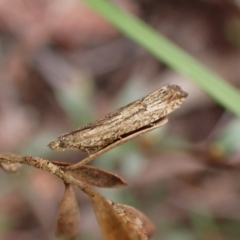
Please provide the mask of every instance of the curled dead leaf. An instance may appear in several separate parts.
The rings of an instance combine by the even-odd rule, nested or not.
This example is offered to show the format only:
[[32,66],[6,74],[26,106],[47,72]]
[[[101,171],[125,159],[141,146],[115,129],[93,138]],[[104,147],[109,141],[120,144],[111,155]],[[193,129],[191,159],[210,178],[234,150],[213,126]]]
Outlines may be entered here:
[[70,184],[65,184],[65,192],[63,198],[59,207],[57,219],[56,235],[60,237],[64,237],[68,239],[72,239],[76,237],[79,234],[80,218],[79,210],[74,191],[73,190]]
[[97,219],[104,236],[104,240],[114,240],[118,239],[131,240],[147,240],[148,238],[146,232],[143,227],[143,224],[140,218],[131,216],[127,213],[126,215],[126,210],[120,206],[119,206],[108,200],[97,192],[94,196],[91,196],[92,202]]
[[103,170],[92,166],[84,165],[77,169],[65,171],[69,174],[78,180],[87,184],[99,187],[112,188],[121,187],[127,185],[125,180],[117,175],[108,171]]
[[123,211],[127,218],[131,219],[132,224],[133,223],[136,221],[137,223],[139,218],[143,224],[139,227],[143,228],[143,231],[146,232],[146,233],[148,237],[152,236],[155,231],[155,227],[152,221],[144,214],[139,210],[131,206],[126,205],[122,204],[115,204],[115,208],[120,212]]

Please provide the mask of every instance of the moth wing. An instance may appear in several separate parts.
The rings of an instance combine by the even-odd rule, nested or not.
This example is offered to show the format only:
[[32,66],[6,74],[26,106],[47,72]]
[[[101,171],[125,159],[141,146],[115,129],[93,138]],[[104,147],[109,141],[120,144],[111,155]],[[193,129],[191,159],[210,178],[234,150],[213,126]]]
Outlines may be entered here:
[[116,124],[124,120],[124,118],[128,118],[137,113],[140,111],[142,111],[146,110],[146,106],[143,104],[142,104],[140,100],[139,100],[125,106],[118,109],[106,115],[102,118],[92,123],[90,123],[81,127],[77,129],[73,132],[72,133],[80,131],[94,128],[98,126],[101,126],[106,125],[110,123],[116,123]]
[[111,142],[116,138],[112,137],[105,137],[108,136],[112,136],[114,135],[109,133],[113,131],[113,127],[116,128],[121,125],[123,121],[124,123],[124,119],[127,119],[141,111],[145,111],[147,107],[143,104],[142,104],[141,100],[136,101],[116,110],[106,115],[102,118],[92,123],[90,123],[79,128],[74,131],[70,132],[61,136],[82,132],[88,132],[88,137],[92,137],[93,138],[98,136],[99,135],[99,131],[97,131],[97,128],[102,127],[100,128],[105,130],[104,134],[105,136],[104,141],[109,142]]

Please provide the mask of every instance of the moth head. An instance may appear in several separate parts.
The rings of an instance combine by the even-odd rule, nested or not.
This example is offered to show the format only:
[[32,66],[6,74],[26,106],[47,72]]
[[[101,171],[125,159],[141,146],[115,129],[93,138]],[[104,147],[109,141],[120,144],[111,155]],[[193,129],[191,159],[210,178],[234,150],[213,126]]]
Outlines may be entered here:
[[48,145],[48,146],[51,150],[64,151],[68,148],[69,148],[68,143],[65,139],[63,139],[59,138],[58,140],[50,142]]
[[188,93],[187,93],[180,88],[179,86],[175,85],[168,85],[164,87],[167,88],[162,90],[165,91],[165,95],[164,97],[168,104],[168,113],[172,112],[174,110],[179,107],[186,98],[188,95]]
[[175,85],[169,85],[167,86],[171,88],[170,94],[174,97],[173,98],[177,99],[181,99],[184,100],[188,95],[188,93],[187,93],[180,88],[179,86]]

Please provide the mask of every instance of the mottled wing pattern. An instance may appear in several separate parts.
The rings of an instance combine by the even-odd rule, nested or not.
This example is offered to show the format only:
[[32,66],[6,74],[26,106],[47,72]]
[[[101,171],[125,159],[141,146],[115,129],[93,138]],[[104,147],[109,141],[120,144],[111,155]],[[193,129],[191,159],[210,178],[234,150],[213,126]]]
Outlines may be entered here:
[[177,108],[183,101],[187,97],[187,93],[181,90],[181,88],[175,85],[167,85],[152,93],[109,114],[93,123],[88,124],[72,132],[60,136],[56,141],[52,141],[49,145],[50,148],[54,150],[60,150],[77,149],[85,151],[92,150],[98,150],[114,142],[114,141],[134,132],[143,127],[151,126],[155,122],[167,115]]
[[[75,134],[81,134],[83,137],[82,141],[80,136],[77,138],[81,140],[79,143],[82,149],[95,150],[99,149],[105,146],[119,138],[122,135],[126,133],[123,130],[120,123],[123,121],[123,117],[126,121],[138,113],[146,110],[146,107],[139,101],[129,104],[127,107],[123,107],[111,113],[107,114],[104,118],[100,119],[93,123],[84,126],[68,134],[61,135],[60,137],[66,138]],[[99,145],[92,144],[91,139],[98,140]],[[99,133],[101,131],[105,133],[101,135]],[[112,133],[114,128],[114,134]],[[74,143],[77,144],[77,142]]]

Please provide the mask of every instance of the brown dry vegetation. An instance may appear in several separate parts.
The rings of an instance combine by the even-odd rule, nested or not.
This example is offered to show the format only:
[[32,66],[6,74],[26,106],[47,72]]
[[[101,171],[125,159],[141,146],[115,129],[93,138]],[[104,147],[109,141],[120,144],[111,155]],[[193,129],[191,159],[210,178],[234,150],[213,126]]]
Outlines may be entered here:
[[[133,206],[145,213],[155,224],[156,232],[152,239],[156,240],[195,239],[207,240],[240,239],[240,194],[239,181],[240,153],[238,149],[240,136],[239,121],[200,90],[187,79],[157,61],[147,52],[125,37],[83,3],[77,1],[15,0],[1,0],[0,8],[0,152],[10,152],[23,155],[32,155],[54,160],[74,163],[87,156],[80,152],[52,152],[45,146],[60,134],[70,131],[138,98],[167,83],[177,84],[189,93],[189,97],[180,109],[170,115],[168,124],[133,141],[127,143],[94,160],[92,164],[123,176],[129,186],[121,189],[98,190],[105,196],[115,202]],[[240,7],[238,1],[222,0],[160,0],[140,0],[136,1],[118,0],[118,4],[140,17],[214,71],[236,86],[240,86],[240,53],[239,49]],[[0,172],[1,189],[0,194],[0,238],[4,240],[53,239],[58,209],[64,190],[64,185],[54,176],[48,173],[34,168],[23,166],[17,175]],[[100,231],[90,201],[79,189],[75,190],[81,214],[79,239],[102,239]]]

